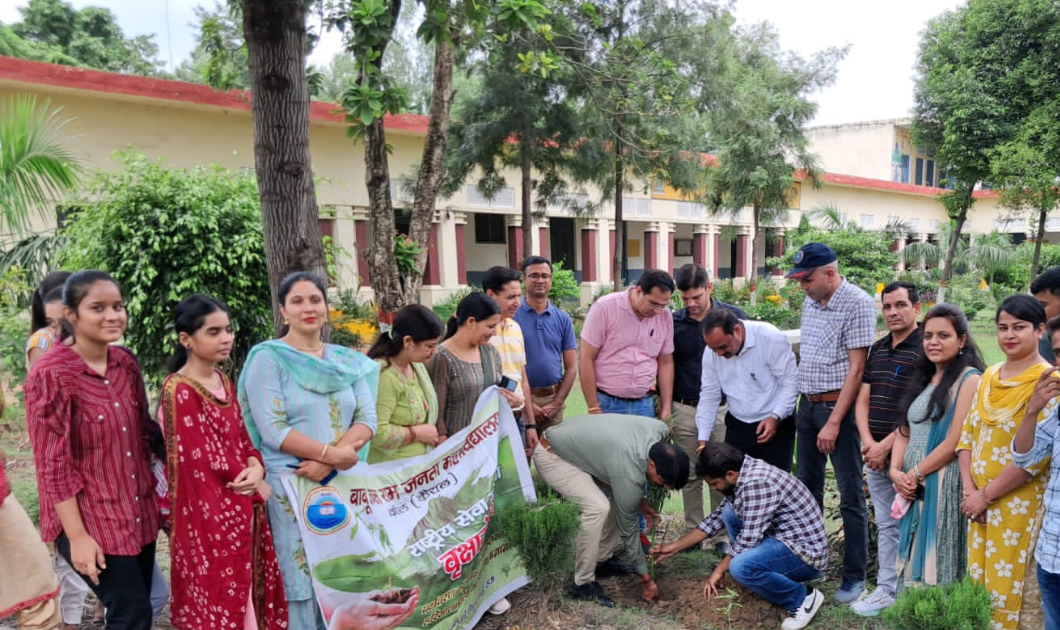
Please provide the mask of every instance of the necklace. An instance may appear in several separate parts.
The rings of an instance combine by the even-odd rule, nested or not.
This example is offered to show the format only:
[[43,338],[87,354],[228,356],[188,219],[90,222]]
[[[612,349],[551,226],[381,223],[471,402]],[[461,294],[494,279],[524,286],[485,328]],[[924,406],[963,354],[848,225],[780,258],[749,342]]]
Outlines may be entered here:
[[320,345],[315,348],[305,348],[299,347],[295,345],[288,340],[284,338],[284,342],[291,346],[294,349],[304,353],[315,354],[319,352],[324,348],[325,344],[322,340]]

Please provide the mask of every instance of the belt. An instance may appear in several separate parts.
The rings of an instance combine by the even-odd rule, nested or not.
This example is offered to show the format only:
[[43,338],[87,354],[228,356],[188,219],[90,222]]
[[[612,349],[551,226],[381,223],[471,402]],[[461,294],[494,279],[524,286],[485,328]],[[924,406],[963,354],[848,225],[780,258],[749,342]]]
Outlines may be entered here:
[[694,407],[698,407],[698,399],[675,399],[674,402],[684,405]]
[[840,395],[840,390],[835,390],[831,391],[823,392],[815,394],[802,394],[810,403],[831,402],[837,401]]
[[514,418],[518,420],[522,417],[525,408],[524,406],[524,409],[514,410],[513,411]]
[[547,438],[542,434],[539,438],[539,444],[542,448],[551,453],[554,453]]
[[597,392],[604,394],[614,399],[624,402],[638,402],[642,400],[650,394],[647,393],[637,398],[624,397],[616,396],[605,391],[597,387]]
[[535,388],[531,388],[531,395],[541,397],[553,396],[558,393],[559,383],[547,387]]

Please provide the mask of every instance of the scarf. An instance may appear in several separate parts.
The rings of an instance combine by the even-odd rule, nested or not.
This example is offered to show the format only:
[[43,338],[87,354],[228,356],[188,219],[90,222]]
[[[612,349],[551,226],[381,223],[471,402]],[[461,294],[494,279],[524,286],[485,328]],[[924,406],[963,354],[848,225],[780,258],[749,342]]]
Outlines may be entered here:
[[1025,405],[1033,394],[1034,388],[1042,373],[1051,367],[1045,363],[1037,363],[1015,377],[1003,379],[1000,374],[1003,363],[989,367],[984,377],[980,392],[986,395],[979,395],[976,410],[982,423],[989,426],[1013,423],[1018,426],[1023,417]]
[[[325,359],[295,349],[281,340],[269,340],[254,346],[248,355],[246,363],[250,363],[259,352],[269,352],[300,388],[318,394],[329,394],[351,387],[358,379],[366,379],[373,394],[378,392],[379,365],[364,355],[346,347],[328,344],[325,349]],[[261,436],[257,429],[246,394],[248,385],[245,381],[246,371],[241,372],[238,384],[239,402],[247,429],[255,448],[261,448]],[[364,455],[368,451],[365,444]]]
[[428,408],[426,418],[424,424],[433,425],[437,425],[439,409],[437,395],[426,367],[423,363],[412,363],[413,370],[423,393]]

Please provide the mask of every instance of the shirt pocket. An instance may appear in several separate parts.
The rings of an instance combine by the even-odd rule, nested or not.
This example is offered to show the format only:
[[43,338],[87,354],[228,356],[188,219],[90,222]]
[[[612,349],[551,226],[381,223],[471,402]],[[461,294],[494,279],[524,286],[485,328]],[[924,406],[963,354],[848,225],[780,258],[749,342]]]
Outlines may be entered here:
[[102,409],[97,408],[93,409],[82,409],[77,415],[77,425],[74,429],[73,439],[81,448],[95,450],[103,448],[109,440],[117,439],[117,437],[109,434],[108,428],[111,424]]

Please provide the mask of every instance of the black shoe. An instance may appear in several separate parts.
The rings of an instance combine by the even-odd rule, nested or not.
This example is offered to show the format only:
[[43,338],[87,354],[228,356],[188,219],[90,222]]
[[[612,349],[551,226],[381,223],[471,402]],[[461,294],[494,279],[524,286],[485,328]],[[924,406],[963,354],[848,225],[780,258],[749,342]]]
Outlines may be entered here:
[[616,557],[612,556],[608,561],[601,562],[596,565],[595,574],[597,578],[627,575],[638,575],[637,570],[632,566],[621,561]]
[[573,599],[583,601],[593,601],[605,607],[614,607],[615,602],[604,593],[598,582],[593,581],[589,583],[581,585],[573,585],[568,588],[568,596]]

